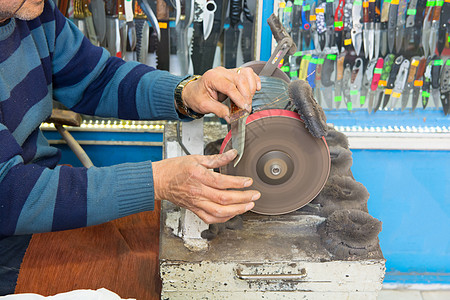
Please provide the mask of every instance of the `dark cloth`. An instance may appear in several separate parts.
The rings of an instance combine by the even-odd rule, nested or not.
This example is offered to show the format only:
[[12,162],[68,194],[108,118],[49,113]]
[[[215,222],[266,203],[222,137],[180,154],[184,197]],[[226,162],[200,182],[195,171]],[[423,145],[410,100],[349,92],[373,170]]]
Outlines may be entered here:
[[0,237],[0,296],[14,293],[16,284],[18,278],[20,266],[31,239],[31,235],[19,235],[21,236]]

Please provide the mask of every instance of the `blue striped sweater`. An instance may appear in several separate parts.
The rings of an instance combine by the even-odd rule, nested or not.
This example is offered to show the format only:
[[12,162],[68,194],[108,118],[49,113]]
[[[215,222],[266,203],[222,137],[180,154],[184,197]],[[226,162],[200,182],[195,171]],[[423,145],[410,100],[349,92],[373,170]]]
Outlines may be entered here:
[[59,150],[49,146],[38,126],[51,114],[53,98],[75,111],[85,114],[126,119],[179,119],[174,104],[174,89],[182,78],[133,62],[128,62],[109,56],[105,49],[93,46],[71,22],[65,19],[52,2],[47,0],[42,15],[32,21],[12,20],[0,28],[0,237],[21,234],[62,230],[97,224],[138,212],[152,210],[154,205],[153,178],[151,162],[133,163],[101,168],[93,167],[89,169],[57,166],[60,156]]

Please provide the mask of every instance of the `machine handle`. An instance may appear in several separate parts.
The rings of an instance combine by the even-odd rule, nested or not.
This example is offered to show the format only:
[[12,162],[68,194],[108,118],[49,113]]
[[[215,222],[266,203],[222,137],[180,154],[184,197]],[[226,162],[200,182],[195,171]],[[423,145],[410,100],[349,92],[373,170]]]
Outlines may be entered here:
[[237,268],[235,271],[237,277],[242,280],[267,280],[265,281],[272,280],[289,280],[294,281],[298,280],[303,279],[307,276],[307,273],[305,268],[300,269],[300,274],[243,274],[241,269]]

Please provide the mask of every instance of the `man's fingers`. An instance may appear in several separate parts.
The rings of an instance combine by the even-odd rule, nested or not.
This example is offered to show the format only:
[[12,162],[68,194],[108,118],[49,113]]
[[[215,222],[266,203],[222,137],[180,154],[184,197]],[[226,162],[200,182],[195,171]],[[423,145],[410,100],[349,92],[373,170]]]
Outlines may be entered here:
[[227,189],[240,189],[248,187],[252,185],[253,181],[251,178],[247,177],[228,175],[226,175],[208,170],[205,169],[203,173],[198,175],[197,178],[204,184],[212,188],[224,190]]
[[231,218],[237,215],[242,214],[254,207],[254,203],[253,202],[241,204],[228,205],[224,206],[210,201],[200,201],[197,207],[204,211],[208,214],[215,218]]
[[205,156],[199,156],[200,160],[199,163],[205,167],[209,169],[219,168],[220,167],[226,165],[232,161],[237,155],[237,150],[233,149],[230,150],[224,153],[220,154]]
[[243,204],[253,202],[259,199],[261,196],[260,192],[253,190],[248,190],[244,191],[238,190],[222,190],[213,188],[206,186],[202,186],[201,196],[214,202],[220,205],[229,206],[227,205]]
[[223,118],[229,121],[230,112],[228,106],[220,102],[213,99],[208,100],[210,101],[206,100],[201,104],[201,108],[202,112],[209,112],[213,111],[218,117]]
[[200,209],[198,209],[194,211],[195,214],[206,223],[209,224],[219,223],[223,223],[227,221],[233,217],[219,218],[215,217]]

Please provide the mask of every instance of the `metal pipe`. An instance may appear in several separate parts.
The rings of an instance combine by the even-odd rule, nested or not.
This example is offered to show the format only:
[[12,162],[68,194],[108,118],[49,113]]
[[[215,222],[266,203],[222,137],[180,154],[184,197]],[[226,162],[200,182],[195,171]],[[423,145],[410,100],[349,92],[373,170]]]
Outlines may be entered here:
[[55,127],[60,134],[67,143],[70,148],[81,162],[82,163],[84,167],[89,168],[93,166],[92,162],[84,150],[73,137],[62,125],[56,124],[55,123]]

